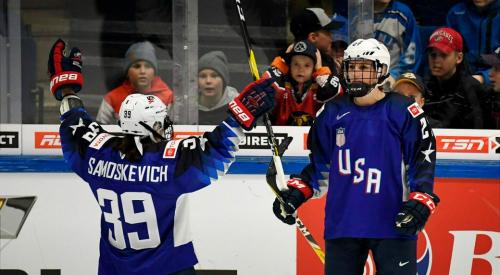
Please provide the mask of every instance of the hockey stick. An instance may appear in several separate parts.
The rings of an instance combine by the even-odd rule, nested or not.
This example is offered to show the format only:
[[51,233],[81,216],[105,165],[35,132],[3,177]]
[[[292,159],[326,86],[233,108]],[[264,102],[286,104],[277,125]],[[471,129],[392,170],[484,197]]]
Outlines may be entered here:
[[[280,194],[280,191],[288,189],[285,178],[282,164],[281,157],[291,141],[291,139],[287,139],[281,144],[282,148],[278,148],[276,141],[268,114],[266,113],[263,118],[271,148],[273,155],[273,159],[266,174],[267,182],[275,194],[278,200],[281,204],[285,204]],[[253,50],[251,46],[250,40],[247,28],[243,11],[240,5],[240,0],[235,0],[237,10],[240,21],[240,26],[242,33],[242,35],[246,49],[250,70],[254,80],[258,80],[260,78]],[[296,216],[296,226],[319,258],[324,265],[325,255],[321,248],[307,228],[300,219]],[[277,175],[279,186],[275,183]]]
[[[296,215],[296,225],[299,230],[302,234],[322,263],[324,264],[325,255],[321,248],[310,232],[301,220]],[[281,196],[278,188],[276,184],[276,170],[273,162],[270,162],[266,175],[266,179],[269,185],[273,190],[278,200],[281,204],[285,204],[285,203]],[[283,142],[279,144],[278,151],[280,158],[288,147],[288,146],[292,140],[292,137],[288,137],[283,140]]]
[[[273,153],[273,161],[275,165],[277,172],[278,181],[280,190],[287,190],[286,182],[282,165],[281,159],[278,152],[278,148],[274,134],[268,114],[267,113],[263,115],[263,119],[270,144],[271,149]],[[240,21],[240,26],[242,33],[242,35],[246,49],[251,74],[254,80],[258,80],[260,78],[256,62],[254,53],[251,45],[243,11],[240,5],[240,0],[235,0],[238,13]]]

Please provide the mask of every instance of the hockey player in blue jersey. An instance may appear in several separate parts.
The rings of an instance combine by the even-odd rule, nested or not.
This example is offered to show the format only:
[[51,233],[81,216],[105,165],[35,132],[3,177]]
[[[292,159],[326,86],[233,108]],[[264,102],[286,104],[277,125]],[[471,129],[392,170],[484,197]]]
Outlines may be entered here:
[[299,175],[292,175],[287,184],[290,189],[282,193],[285,204],[281,205],[276,199],[273,205],[273,211],[278,218],[289,225],[295,223],[295,212],[300,205],[312,197],[320,197],[327,191],[324,237],[326,241],[325,274],[363,274],[363,268],[370,249],[379,275],[395,274],[416,275],[416,235],[423,227],[439,201],[433,190],[436,148],[434,135],[419,105],[410,99],[396,93],[384,93],[382,86],[389,75],[390,56],[386,47],[375,39],[357,39],[345,51],[343,64],[348,96],[340,97],[328,102],[312,126],[309,135],[310,162]]
[[51,49],[48,65],[51,78],[51,90],[56,99],[61,101],[61,122],[60,133],[64,158],[75,172],[88,183],[102,211],[101,226],[100,253],[98,275],[118,274],[123,275],[164,275],[168,274],[185,275],[196,274],[193,267],[197,262],[192,242],[187,233],[185,194],[205,187],[225,173],[233,161],[239,143],[244,136],[242,128],[249,130],[254,127],[256,118],[271,109],[274,103],[274,90],[270,85],[273,80],[263,80],[249,84],[230,104],[230,116],[213,130],[200,137],[193,137],[182,140],[171,140],[172,126],[167,114],[166,107],[158,97],[150,95],[132,94],[123,101],[119,114],[123,136],[114,135],[103,130],[100,125],[91,119],[77,94],[83,84],[81,53],[77,48],[73,48],[67,57],[64,52],[66,47],[65,41],[58,40]]

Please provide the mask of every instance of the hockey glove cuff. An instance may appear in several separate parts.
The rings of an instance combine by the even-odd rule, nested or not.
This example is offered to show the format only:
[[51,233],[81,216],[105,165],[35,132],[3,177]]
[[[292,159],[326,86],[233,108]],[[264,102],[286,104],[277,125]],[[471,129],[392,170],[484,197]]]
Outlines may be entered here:
[[395,228],[397,232],[403,235],[411,236],[416,234],[423,229],[430,215],[434,212],[438,202],[440,201],[437,195],[431,193],[411,192],[408,201],[404,202],[401,209],[397,215],[395,224]]
[[276,217],[285,223],[291,225],[295,223],[296,217],[296,212],[299,207],[312,196],[313,192],[311,187],[307,183],[301,179],[292,177],[287,183],[289,189],[285,191],[281,192],[283,203],[280,202],[278,198],[276,198],[273,204],[273,211]]

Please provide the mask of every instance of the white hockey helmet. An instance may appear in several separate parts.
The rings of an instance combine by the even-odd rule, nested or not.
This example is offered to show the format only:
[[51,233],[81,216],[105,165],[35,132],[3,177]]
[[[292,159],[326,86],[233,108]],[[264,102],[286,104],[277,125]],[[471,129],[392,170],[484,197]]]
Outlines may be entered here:
[[[365,95],[372,91],[375,87],[383,85],[389,76],[390,62],[390,54],[386,46],[374,38],[368,39],[358,39],[350,44],[344,52],[343,69],[344,77],[347,84],[347,93],[352,96],[356,97]],[[358,60],[369,60],[373,61],[377,76],[377,83],[373,85],[358,83],[352,83],[352,81],[349,77],[349,62]]]
[[153,95],[131,94],[122,102],[119,113],[119,124],[123,132],[124,133],[142,137],[150,137],[155,143],[165,139],[170,140],[172,137],[173,132],[172,123],[167,114],[167,108],[163,102],[157,97]]

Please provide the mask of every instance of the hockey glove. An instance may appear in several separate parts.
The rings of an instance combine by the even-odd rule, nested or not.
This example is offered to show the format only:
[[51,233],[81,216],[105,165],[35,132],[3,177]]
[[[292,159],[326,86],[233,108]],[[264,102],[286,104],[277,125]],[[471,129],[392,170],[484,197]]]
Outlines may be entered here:
[[403,235],[411,236],[416,234],[423,229],[429,217],[434,211],[439,199],[436,194],[432,194],[417,192],[411,192],[410,196],[408,201],[404,202],[401,209],[397,215],[395,224],[395,228],[397,232]]
[[49,54],[48,65],[48,72],[50,76],[50,89],[52,93],[57,100],[62,100],[62,90],[65,88],[69,88],[76,93],[81,90],[83,83],[83,75],[81,74],[82,66],[81,51],[77,48],[72,48],[68,56],[65,55],[66,44],[62,39],[58,39],[54,44]]
[[284,203],[282,204],[277,197],[273,204],[273,211],[276,217],[285,223],[291,225],[295,224],[296,218],[296,210],[307,200],[312,197],[313,192],[311,187],[304,181],[301,178],[295,177],[292,175],[290,180],[288,180],[287,185],[289,189],[281,192],[281,197]]
[[275,80],[271,78],[269,79],[263,79],[255,81],[246,86],[242,92],[240,92],[239,96],[229,103],[229,113],[233,116],[243,129],[250,130],[255,127],[257,119],[265,113],[269,111],[273,108],[275,100],[275,91],[271,85]]

